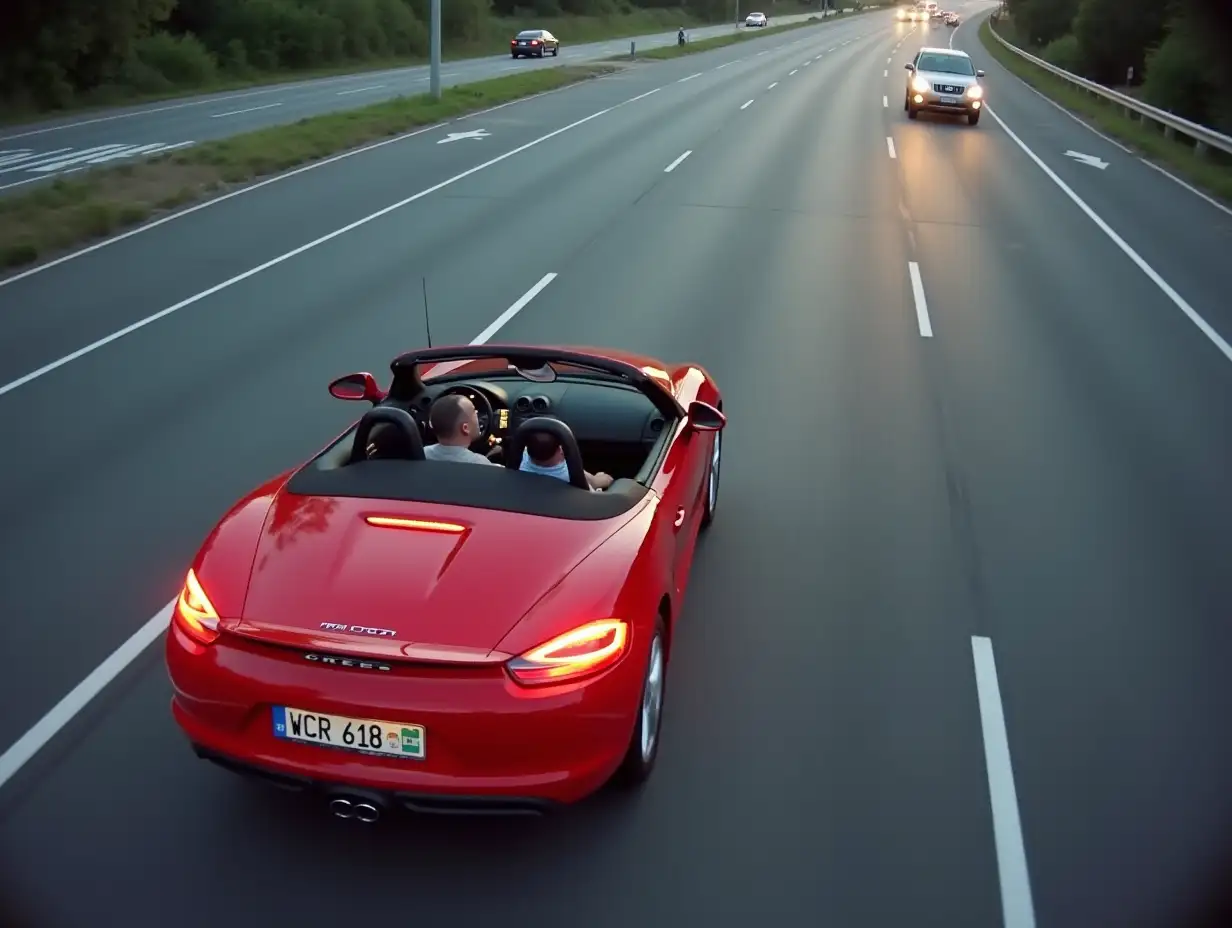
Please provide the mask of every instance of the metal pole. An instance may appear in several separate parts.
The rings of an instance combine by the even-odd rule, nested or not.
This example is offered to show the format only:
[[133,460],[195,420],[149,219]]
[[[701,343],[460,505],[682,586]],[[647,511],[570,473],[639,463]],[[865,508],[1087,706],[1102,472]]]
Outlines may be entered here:
[[441,82],[441,0],[431,0],[430,17],[430,91],[433,99],[440,100],[442,95]]

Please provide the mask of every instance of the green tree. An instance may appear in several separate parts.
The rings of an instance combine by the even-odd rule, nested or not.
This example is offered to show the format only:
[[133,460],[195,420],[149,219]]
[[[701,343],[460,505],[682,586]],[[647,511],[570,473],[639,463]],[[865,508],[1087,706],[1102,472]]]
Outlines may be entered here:
[[1008,8],[1018,34],[1035,48],[1042,48],[1070,32],[1073,20],[1078,8],[1078,0],[1010,0]]
[[1128,69],[1133,68],[1135,84],[1141,82],[1148,50],[1163,40],[1169,10],[1167,4],[1148,0],[1129,2],[1125,0],[1082,0],[1073,21],[1073,32],[1078,41],[1080,56],[1088,77],[1101,83],[1119,85],[1126,82]]

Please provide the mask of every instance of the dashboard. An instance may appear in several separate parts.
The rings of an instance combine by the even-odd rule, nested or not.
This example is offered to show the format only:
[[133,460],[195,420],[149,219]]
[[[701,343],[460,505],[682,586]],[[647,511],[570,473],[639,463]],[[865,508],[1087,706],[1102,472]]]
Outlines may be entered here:
[[[445,379],[431,381],[415,398],[394,404],[408,410],[430,441],[433,435],[427,419],[433,402],[445,393],[457,393],[469,397],[478,409],[481,429],[493,440],[500,440],[512,434],[524,420],[539,416],[551,416],[567,423],[579,442],[653,443],[660,435],[666,423],[663,415],[640,390],[622,383],[562,375],[550,383],[534,383],[521,378]],[[486,399],[493,409],[490,421],[482,399]]]

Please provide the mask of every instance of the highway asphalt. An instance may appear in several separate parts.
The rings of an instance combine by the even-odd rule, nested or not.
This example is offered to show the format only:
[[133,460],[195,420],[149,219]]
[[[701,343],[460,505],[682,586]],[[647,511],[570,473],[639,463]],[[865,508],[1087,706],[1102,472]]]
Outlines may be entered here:
[[[1232,375],[1232,216],[1112,146],[1025,88],[983,52],[974,28],[921,30],[876,13],[836,26],[652,65],[478,116],[278,182],[0,287],[0,427],[14,438],[0,464],[0,654],[0,750],[13,743],[174,596],[188,560],[225,507],[247,489],[319,448],[356,413],[324,391],[330,377],[362,368],[385,380],[391,354],[424,341],[421,281],[426,275],[435,343],[471,341],[548,272],[558,276],[500,329],[496,340],[607,345],[703,363],[720,381],[729,418],[719,518],[700,547],[675,650],[660,767],[637,799],[603,796],[556,818],[531,823],[418,819],[365,831],[196,761],[171,720],[159,638],[0,789],[0,924],[37,928],[94,924],[116,916],[133,925],[318,924],[397,918],[428,925],[796,925],[1069,928],[1206,925],[1232,862],[1232,750],[1224,732],[1232,703],[1229,548]],[[978,125],[902,113],[906,63],[917,46],[951,41],[984,67],[991,110]],[[551,208],[531,217],[515,210],[528,190],[550,191]],[[488,136],[438,145],[451,132],[482,129]],[[1067,149],[1103,158],[1104,170],[1075,162]]]
[[[289,124],[308,117],[360,107],[404,95],[422,94],[429,91],[429,69],[422,66],[279,84],[233,92],[193,96],[130,107],[101,110],[29,124],[0,127],[0,192],[24,190],[40,181],[100,165],[108,165],[276,125]],[[507,53],[486,58],[454,60],[442,63],[442,87],[471,83],[535,69],[590,62],[629,52],[631,41],[640,49],[650,49],[676,43],[675,31],[575,45],[562,33],[560,55],[541,59],[512,59]],[[727,24],[687,30],[691,41],[723,35],[743,26]],[[806,20],[810,14],[775,17],[774,26]],[[840,17],[827,24],[848,28],[848,18]]]

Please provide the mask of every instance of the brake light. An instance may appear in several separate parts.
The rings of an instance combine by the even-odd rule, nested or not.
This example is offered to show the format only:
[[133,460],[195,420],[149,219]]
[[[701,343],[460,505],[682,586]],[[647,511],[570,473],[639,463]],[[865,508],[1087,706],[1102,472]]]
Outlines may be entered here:
[[515,45],[517,44],[517,40],[515,39],[511,39],[511,45]]
[[530,45],[535,46],[539,44],[539,40],[531,40]]
[[627,622],[617,619],[606,619],[586,624],[563,634],[509,661],[505,666],[516,683],[529,686],[569,682],[598,673],[614,665],[626,652],[629,638]]
[[371,526],[453,534],[459,534],[465,531],[464,526],[453,523],[386,516],[369,515],[365,517],[365,522]]
[[218,636],[219,616],[192,569],[187,574],[184,587],[176,603],[174,616],[179,626],[190,638],[201,644],[211,644]]

